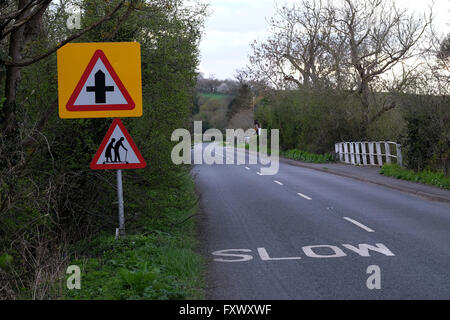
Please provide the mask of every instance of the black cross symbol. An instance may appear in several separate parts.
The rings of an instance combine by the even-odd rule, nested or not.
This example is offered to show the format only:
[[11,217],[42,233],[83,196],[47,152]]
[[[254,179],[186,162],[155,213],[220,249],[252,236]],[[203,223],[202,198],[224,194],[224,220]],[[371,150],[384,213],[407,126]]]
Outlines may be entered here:
[[90,86],[86,88],[87,92],[95,92],[95,102],[98,103],[106,103],[106,92],[110,92],[114,91],[114,86],[105,86],[105,75],[103,71],[100,70],[99,69],[95,75],[95,86]]

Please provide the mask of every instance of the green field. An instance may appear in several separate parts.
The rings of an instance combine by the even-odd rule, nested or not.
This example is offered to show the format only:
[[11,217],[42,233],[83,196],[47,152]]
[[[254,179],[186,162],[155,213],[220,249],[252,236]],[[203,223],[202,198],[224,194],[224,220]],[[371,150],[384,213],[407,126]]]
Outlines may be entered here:
[[217,100],[221,100],[226,99],[230,97],[231,96],[227,94],[215,93],[199,93],[199,96],[204,98]]

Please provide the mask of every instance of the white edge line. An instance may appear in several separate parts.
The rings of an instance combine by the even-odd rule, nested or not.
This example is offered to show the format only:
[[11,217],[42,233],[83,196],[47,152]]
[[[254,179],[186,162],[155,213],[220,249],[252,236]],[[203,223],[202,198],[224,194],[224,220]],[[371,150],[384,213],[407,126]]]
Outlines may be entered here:
[[342,217],[346,220],[350,222],[367,231],[368,232],[375,232],[374,230],[364,225],[357,221],[347,217]]
[[312,200],[312,198],[309,198],[311,197],[305,195],[301,193],[297,193],[299,196],[304,198],[308,200]]

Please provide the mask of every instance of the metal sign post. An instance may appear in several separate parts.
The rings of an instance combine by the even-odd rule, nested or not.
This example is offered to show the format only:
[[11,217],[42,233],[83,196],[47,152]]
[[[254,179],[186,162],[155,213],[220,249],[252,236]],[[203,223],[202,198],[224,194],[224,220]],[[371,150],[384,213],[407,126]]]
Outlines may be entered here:
[[118,203],[119,223],[119,236],[125,236],[124,213],[123,193],[122,178],[122,170],[118,168],[117,173],[117,187]]

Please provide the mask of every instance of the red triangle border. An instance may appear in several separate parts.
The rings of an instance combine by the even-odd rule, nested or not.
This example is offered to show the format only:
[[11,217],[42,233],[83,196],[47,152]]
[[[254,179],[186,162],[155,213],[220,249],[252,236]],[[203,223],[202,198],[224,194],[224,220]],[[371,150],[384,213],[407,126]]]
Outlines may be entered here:
[[[94,170],[120,169],[138,169],[146,167],[146,162],[138,149],[130,135],[120,119],[119,118],[115,118],[112,123],[103,140],[98,150],[90,164],[90,168]],[[106,146],[116,127],[119,126],[127,141],[135,153],[140,163],[126,164],[97,164],[97,162],[106,147]]]
[[[131,110],[135,108],[135,103],[128,92],[120,79],[113,68],[106,56],[102,50],[96,50],[71,96],[66,105],[66,109],[69,111],[100,111],[123,110]],[[91,105],[87,105],[75,106],[74,104],[85,84],[94,67],[98,60],[101,59],[104,65],[108,71],[118,87],[128,104],[113,104]]]

